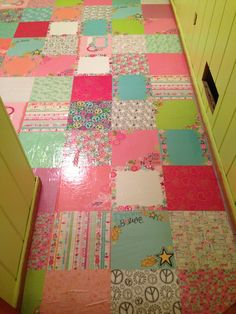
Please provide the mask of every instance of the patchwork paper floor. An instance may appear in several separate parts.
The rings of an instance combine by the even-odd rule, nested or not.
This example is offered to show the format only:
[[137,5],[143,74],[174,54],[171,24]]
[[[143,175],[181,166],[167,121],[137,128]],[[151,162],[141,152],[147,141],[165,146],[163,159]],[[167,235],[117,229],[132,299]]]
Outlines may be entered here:
[[170,3],[165,0],[3,0],[0,3],[0,94],[35,174],[41,178],[42,190],[28,263],[28,269],[22,307],[22,314],[44,313],[79,314],[173,314],[221,314],[236,300],[236,251],[207,139],[199,114],[191,80],[178,29]]

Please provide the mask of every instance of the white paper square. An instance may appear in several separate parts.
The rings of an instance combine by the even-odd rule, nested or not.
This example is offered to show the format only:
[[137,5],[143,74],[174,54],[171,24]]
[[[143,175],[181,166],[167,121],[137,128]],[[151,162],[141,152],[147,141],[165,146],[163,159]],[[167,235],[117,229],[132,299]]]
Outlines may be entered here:
[[12,78],[0,78],[0,95],[2,98],[3,102],[11,102],[15,103],[20,102],[25,102],[29,101],[31,94],[34,81],[34,77],[14,77]]
[[71,34],[75,35],[77,33],[78,29],[78,22],[54,22],[50,24],[50,29],[49,34],[52,35],[56,35]]
[[77,74],[104,74],[109,73],[110,70],[109,57],[101,56],[97,56],[93,57],[82,57],[80,58],[78,63]]
[[153,171],[140,170],[135,172],[133,171],[118,171],[116,179],[116,203],[118,206],[131,205],[149,206],[156,205],[154,206],[162,205],[163,201],[163,194],[159,172],[155,170]]

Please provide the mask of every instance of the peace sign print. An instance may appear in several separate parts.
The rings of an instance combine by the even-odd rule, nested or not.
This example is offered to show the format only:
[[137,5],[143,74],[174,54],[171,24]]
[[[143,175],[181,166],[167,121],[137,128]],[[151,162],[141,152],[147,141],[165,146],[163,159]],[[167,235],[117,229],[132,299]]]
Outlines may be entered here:
[[162,270],[161,270],[160,274],[160,278],[163,283],[167,284],[171,284],[174,280],[174,276],[173,272],[169,269],[164,269]]
[[159,292],[157,288],[152,286],[148,287],[145,290],[145,296],[146,300],[152,303],[157,301],[159,297]]
[[134,308],[132,304],[128,302],[124,302],[120,304],[119,310],[119,314],[134,314]]
[[173,313],[176,314],[181,314],[182,312],[182,310],[181,303],[178,301],[174,303],[173,306]]
[[112,269],[111,278],[111,282],[114,284],[120,284],[123,280],[123,275],[122,271],[118,269],[114,269],[113,271]]

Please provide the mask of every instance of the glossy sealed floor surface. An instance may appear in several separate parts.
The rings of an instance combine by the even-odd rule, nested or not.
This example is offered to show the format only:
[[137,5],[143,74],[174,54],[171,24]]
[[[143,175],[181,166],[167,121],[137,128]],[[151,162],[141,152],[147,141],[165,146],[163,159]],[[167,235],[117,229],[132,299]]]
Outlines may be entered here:
[[192,313],[211,314],[222,313],[236,300],[236,251],[215,172],[204,129],[199,116],[189,72],[172,9],[167,0],[21,0],[1,0],[0,8],[0,92],[35,174],[42,179],[42,189],[30,253],[22,309],[23,314],[43,313],[48,314],[167,314]]

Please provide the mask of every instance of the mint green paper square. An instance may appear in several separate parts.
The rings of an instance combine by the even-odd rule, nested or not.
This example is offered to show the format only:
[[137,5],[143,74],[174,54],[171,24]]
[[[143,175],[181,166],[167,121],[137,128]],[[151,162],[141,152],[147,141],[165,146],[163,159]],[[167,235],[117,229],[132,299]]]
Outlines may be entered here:
[[88,20],[83,23],[83,32],[82,30],[83,35],[88,36],[102,36],[107,34],[108,30],[108,24],[106,20]]
[[205,165],[207,160],[204,158],[202,150],[200,140],[201,142],[200,135],[194,130],[168,130],[163,134],[166,139],[167,152],[168,156],[167,158],[167,162],[172,165],[180,165],[178,166],[184,165],[188,166],[193,165]]
[[118,98],[121,100],[145,100],[147,96],[146,93],[146,78],[142,75],[123,75],[118,78]]
[[45,39],[37,38],[14,38],[12,41],[10,49],[7,51],[7,55],[10,56],[23,56],[27,54],[32,54],[32,55],[40,53],[40,50],[41,52],[43,48],[45,43]]
[[36,310],[40,310],[39,309],[42,299],[43,292],[43,288],[45,277],[46,271],[44,270],[28,270],[27,272],[24,290],[23,299],[21,310],[21,313],[25,314],[29,314],[36,313]]
[[[111,258],[111,269],[150,269],[171,268],[175,268],[175,262],[173,249],[173,245],[169,220],[168,213],[163,211],[136,211],[131,212],[116,212],[112,214],[112,233]],[[160,256],[164,250],[169,255],[168,262],[163,263],[163,259]]]
[[13,38],[15,33],[18,26],[18,23],[13,23],[15,22],[9,23],[0,22],[0,38]]
[[141,6],[135,5],[137,6],[130,6],[118,5],[114,6],[113,4],[113,13],[112,18],[115,19],[124,19],[132,17],[141,17],[142,15],[142,10]]
[[30,100],[31,101],[53,102],[53,101],[57,102],[69,101],[71,97],[71,94],[73,77],[36,77],[34,83],[33,88]]
[[22,21],[26,22],[35,21],[50,21],[50,20],[52,13],[52,8],[27,8],[23,10]]
[[147,51],[149,53],[182,53],[182,49],[181,42],[179,36],[180,35],[172,34],[157,34],[155,35],[146,35],[146,39]]
[[19,137],[29,161],[32,168],[56,168],[60,166],[62,162],[62,156],[65,139],[65,136],[63,132],[34,132],[28,133],[20,133]]

